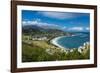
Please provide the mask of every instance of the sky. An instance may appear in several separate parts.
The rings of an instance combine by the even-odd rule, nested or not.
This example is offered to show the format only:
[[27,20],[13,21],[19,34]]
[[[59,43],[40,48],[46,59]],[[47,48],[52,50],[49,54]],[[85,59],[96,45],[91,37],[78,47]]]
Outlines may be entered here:
[[54,29],[60,29],[66,31],[83,31],[81,32],[85,31],[84,32],[88,31],[89,32],[90,28],[89,30],[90,24],[90,14],[88,13],[82,13],[68,12],[61,12],[47,11],[36,11],[32,10],[34,11],[28,10],[22,10],[22,25],[36,25],[42,27]]

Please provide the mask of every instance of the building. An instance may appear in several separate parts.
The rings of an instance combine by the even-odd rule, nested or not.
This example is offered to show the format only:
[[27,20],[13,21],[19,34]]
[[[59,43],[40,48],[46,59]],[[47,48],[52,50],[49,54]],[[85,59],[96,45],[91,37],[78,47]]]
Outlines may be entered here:
[[47,37],[43,36],[32,36],[32,40],[47,40]]

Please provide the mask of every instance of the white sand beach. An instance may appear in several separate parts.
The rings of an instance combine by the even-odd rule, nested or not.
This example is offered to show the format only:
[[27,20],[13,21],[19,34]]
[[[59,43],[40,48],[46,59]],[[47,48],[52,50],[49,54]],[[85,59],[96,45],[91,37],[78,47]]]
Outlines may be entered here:
[[65,36],[59,36],[61,37],[57,37],[55,38],[50,41],[53,45],[58,46],[60,48],[66,49],[66,48],[58,44],[57,42],[60,38],[67,37]]

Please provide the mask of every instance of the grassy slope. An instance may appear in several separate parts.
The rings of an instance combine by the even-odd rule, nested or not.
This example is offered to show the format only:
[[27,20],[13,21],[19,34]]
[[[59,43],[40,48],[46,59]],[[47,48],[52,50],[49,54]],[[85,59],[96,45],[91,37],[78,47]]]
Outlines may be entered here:
[[[47,47],[49,46],[45,46],[43,45],[47,45],[48,44],[42,41],[42,43],[40,43],[36,42],[29,45],[30,44],[23,43],[22,46],[23,44],[22,49],[22,61],[24,62],[28,62],[43,61],[48,61],[63,60],[71,60],[84,59],[88,59],[89,57],[89,50],[84,54],[79,53],[77,50],[75,50],[72,52],[65,54],[67,53],[63,52],[62,51],[55,48],[56,49],[52,48],[51,47],[51,52],[55,52],[53,54],[49,54],[49,53],[45,51],[47,50],[43,48],[46,47]],[[44,47],[39,47],[42,46],[44,46]],[[38,45],[35,45],[36,44]]]
[[[64,60],[64,56],[66,54],[62,53],[56,53],[52,55],[48,54],[45,50],[45,49],[34,46],[31,46],[27,44],[23,43],[23,54],[22,52],[23,56],[22,60],[23,59],[22,61],[25,62],[29,61],[27,62],[36,61],[52,61],[50,60],[54,61],[58,59],[59,60],[61,60],[63,58]],[[62,56],[63,54],[63,57],[60,56]]]

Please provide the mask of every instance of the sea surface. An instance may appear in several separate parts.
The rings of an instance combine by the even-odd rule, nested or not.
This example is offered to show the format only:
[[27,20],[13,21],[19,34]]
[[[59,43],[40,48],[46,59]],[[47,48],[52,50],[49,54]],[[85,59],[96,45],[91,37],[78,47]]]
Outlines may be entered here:
[[84,46],[82,45],[86,42],[89,42],[90,40],[90,33],[88,32],[81,33],[83,32],[79,33],[75,33],[71,36],[67,37],[69,36],[60,37],[62,38],[57,39],[56,43],[57,41],[57,45],[58,44],[64,47],[65,48],[72,49],[73,48],[77,48],[81,46]]

